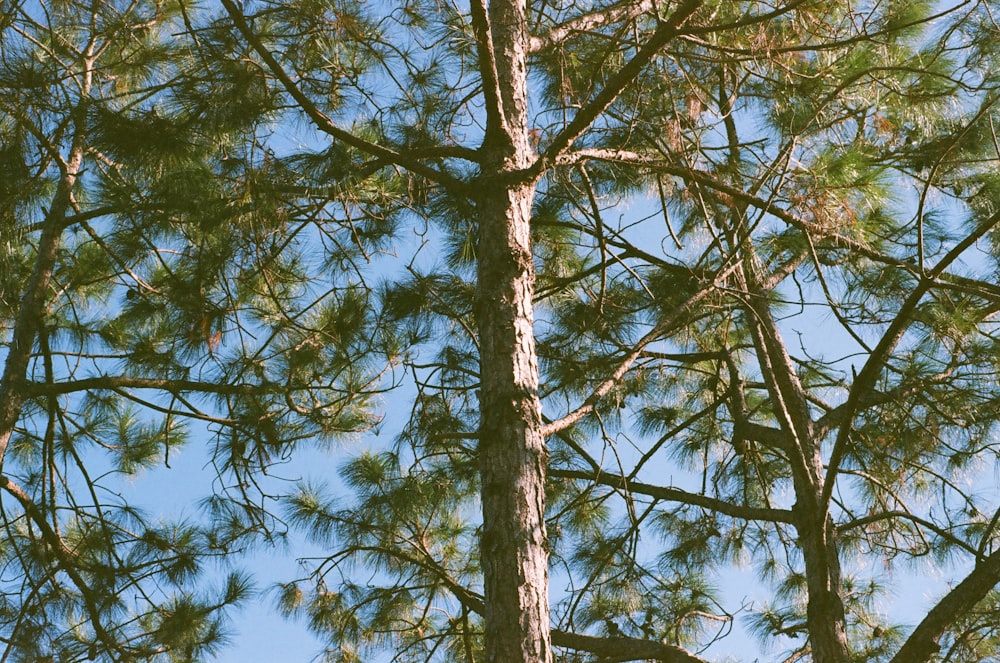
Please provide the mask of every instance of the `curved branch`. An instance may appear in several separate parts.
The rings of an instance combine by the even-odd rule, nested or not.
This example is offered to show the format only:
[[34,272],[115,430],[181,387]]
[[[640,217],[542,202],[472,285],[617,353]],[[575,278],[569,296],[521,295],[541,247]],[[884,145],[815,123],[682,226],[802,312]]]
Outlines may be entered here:
[[468,188],[463,181],[424,163],[410,154],[395,151],[389,148],[366,140],[339,127],[304,93],[252,29],[244,15],[232,0],[220,0],[239,32],[314,125],[319,130],[337,140],[384,161],[388,164],[396,164],[454,191],[465,192]]
[[0,469],[2,467],[12,432],[20,415],[25,396],[23,392],[29,364],[38,330],[43,321],[45,302],[56,266],[58,253],[66,218],[72,207],[72,193],[80,174],[85,153],[85,104],[81,102],[73,111],[74,132],[68,158],[59,162],[61,173],[51,205],[45,216],[32,273],[20,298],[0,379]]

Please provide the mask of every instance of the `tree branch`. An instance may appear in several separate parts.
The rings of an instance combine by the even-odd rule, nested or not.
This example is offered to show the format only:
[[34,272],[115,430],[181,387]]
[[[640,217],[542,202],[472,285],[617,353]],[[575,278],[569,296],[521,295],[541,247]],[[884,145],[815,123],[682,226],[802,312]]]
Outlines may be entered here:
[[71,381],[47,383],[27,382],[24,386],[24,393],[30,397],[60,395],[88,390],[137,389],[152,389],[165,391],[171,393],[196,392],[219,395],[246,395],[266,393],[285,393],[288,389],[288,385],[270,384],[257,385],[247,383],[233,384],[157,378],[146,378],[126,376],[101,376]]
[[1000,211],[990,216],[954,247],[923,276],[912,293],[900,306],[897,314],[883,335],[854,381],[844,406],[843,419],[828,462],[828,471],[823,490],[822,505],[828,505],[832,495],[839,466],[847,450],[853,420],[866,398],[874,389],[884,366],[892,351],[904,336],[911,323],[915,309],[937,278],[969,248],[996,226],[1000,221]]
[[575,633],[554,629],[551,632],[553,646],[589,652],[601,657],[601,661],[614,662],[645,660],[653,660],[663,663],[707,663],[706,659],[695,656],[678,647],[664,643],[627,637],[606,638]]
[[897,510],[873,514],[855,519],[837,526],[838,533],[886,520],[890,520],[898,518],[908,520],[933,532],[946,541],[974,555],[978,555],[978,551],[968,543],[960,539],[945,529],[930,521],[905,511]]
[[579,16],[568,20],[552,28],[543,35],[530,37],[529,52],[533,54],[553,47],[568,39],[572,34],[593,30],[616,23],[632,19],[644,13],[653,11],[657,4],[651,0],[624,0],[602,10]]
[[498,131],[504,134],[508,133],[503,105],[493,41],[492,31],[487,8],[483,0],[470,0],[470,13],[476,42],[480,73],[482,77],[482,89],[484,95],[487,131]]
[[467,189],[466,183],[461,180],[427,165],[410,154],[396,151],[381,145],[367,141],[337,126],[299,87],[251,28],[244,15],[232,0],[220,0],[233,22],[236,28],[302,110],[319,130],[337,140],[388,163],[398,165],[456,192],[464,193]]
[[658,27],[634,57],[621,68],[604,86],[587,105],[580,109],[573,118],[554,138],[544,153],[536,162],[536,168],[541,171],[553,164],[620,95],[623,90],[637,77],[641,71],[665,45],[680,33],[680,28],[702,4],[704,0],[683,0],[671,16]]
[[638,341],[633,349],[621,361],[610,377],[598,385],[579,407],[559,419],[545,425],[542,429],[542,435],[546,437],[570,427],[595,409],[600,400],[612,390],[638,358],[642,356],[644,349],[676,325],[703,299],[716,289],[716,284],[725,279],[738,265],[738,263],[726,268],[719,272],[711,283],[697,292],[677,308]]
[[30,519],[39,528],[43,540],[47,543],[55,558],[58,566],[71,580],[83,599],[87,614],[96,635],[111,656],[118,661],[124,660],[122,648],[112,635],[107,631],[100,618],[99,602],[81,574],[75,553],[69,549],[34,502],[20,486],[5,475],[0,475],[0,487],[16,499]]
[[1000,551],[997,551],[978,564],[970,574],[935,605],[910,635],[889,663],[922,663],[931,659],[940,649],[937,641],[959,618],[966,614],[1000,582]]
[[735,504],[711,497],[697,494],[674,488],[629,481],[624,477],[612,474],[597,474],[587,471],[549,468],[548,475],[552,478],[560,478],[579,479],[666,501],[676,502],[705,508],[735,518],[771,522],[793,523],[793,515],[791,510],[747,506]]
[[34,268],[20,299],[0,380],[0,469],[2,467],[12,432],[20,415],[24,397],[23,390],[38,328],[42,324],[45,303],[56,264],[66,217],[71,208],[72,193],[81,171],[84,157],[86,136],[86,103],[82,101],[71,111],[74,130],[68,159],[59,159],[60,176],[50,207],[45,216],[37,250]]

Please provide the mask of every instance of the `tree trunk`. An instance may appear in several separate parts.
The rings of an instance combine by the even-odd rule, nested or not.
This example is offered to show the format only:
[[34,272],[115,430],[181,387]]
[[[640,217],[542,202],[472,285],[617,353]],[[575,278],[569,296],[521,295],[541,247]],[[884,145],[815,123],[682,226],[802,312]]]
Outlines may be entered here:
[[482,486],[483,527],[481,549],[485,588],[486,660],[492,663],[543,663],[550,660],[547,578],[547,541],[544,518],[544,485],[547,454],[542,433],[533,329],[532,300],[534,275],[528,240],[528,221],[533,189],[529,185],[508,189],[497,186],[481,197],[479,217],[479,315],[481,383],[480,398],[480,455]]
[[[799,496],[793,511],[796,517],[797,529],[805,568],[808,598],[807,624],[812,652],[812,660],[816,663],[849,663],[850,653],[847,640],[845,611],[841,595],[839,555],[836,544],[833,523],[815,501],[803,506],[803,496]],[[818,495],[812,495],[813,500],[818,500]]]
[[480,348],[480,453],[483,520],[481,555],[484,578],[486,662],[493,663],[546,663],[551,660],[544,491],[547,453],[543,437],[533,325],[534,268],[530,243],[530,214],[537,181],[528,171],[535,157],[529,139],[527,120],[526,29],[524,2],[501,0],[483,6],[479,0],[472,1],[486,106],[487,123],[480,175],[476,183],[478,235],[478,317]]
[[[839,552],[836,543],[836,532],[823,500],[823,466],[806,397],[769,306],[766,292],[748,288],[755,295],[748,298],[749,319],[753,321],[751,329],[764,380],[768,387],[780,425],[788,440],[789,458],[796,500],[792,511],[802,553],[807,587],[807,626],[813,662],[818,663],[847,663],[851,660],[846,631],[846,617],[841,592]],[[757,277],[750,268],[745,268],[744,277],[746,283],[756,283]],[[743,252],[752,257],[752,251],[748,246]]]

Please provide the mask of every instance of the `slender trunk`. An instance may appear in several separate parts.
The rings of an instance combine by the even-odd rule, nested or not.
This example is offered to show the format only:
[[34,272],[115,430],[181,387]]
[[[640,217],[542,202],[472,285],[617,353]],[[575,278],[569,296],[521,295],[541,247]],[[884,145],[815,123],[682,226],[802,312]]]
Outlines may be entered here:
[[[839,553],[836,541],[836,531],[823,501],[823,465],[805,395],[767,303],[767,293],[758,291],[749,299],[748,314],[753,323],[751,327],[758,359],[782,429],[789,441],[789,458],[796,500],[793,515],[803,559],[807,588],[807,626],[813,662],[818,663],[849,663],[850,655],[846,632],[846,615],[841,593]],[[743,276],[749,284],[755,282],[755,277],[750,269]]]
[[816,663],[848,663],[850,656],[846,633],[846,617],[842,598],[840,594],[841,588],[839,557],[833,524],[819,507],[819,492],[814,492],[809,496],[798,495],[794,512],[805,569],[808,596],[807,615],[807,624],[812,652],[812,660]]
[[55,267],[66,216],[70,208],[72,192],[82,166],[84,153],[84,132],[83,103],[76,111],[74,140],[68,157],[62,164],[62,173],[40,234],[34,269],[22,293],[0,382],[0,469],[15,426],[21,415],[21,409],[25,399],[23,387],[27,379],[27,372],[39,327],[42,323],[52,275]]
[[483,519],[481,555],[484,578],[486,662],[491,663],[547,663],[552,660],[550,637],[544,491],[547,454],[542,429],[532,311],[535,275],[530,243],[530,217],[536,182],[526,171],[535,158],[529,139],[527,120],[526,30],[524,0],[496,0],[487,7],[479,0],[472,0],[488,115],[480,176],[476,184],[478,225],[478,316],[480,347],[480,453]]

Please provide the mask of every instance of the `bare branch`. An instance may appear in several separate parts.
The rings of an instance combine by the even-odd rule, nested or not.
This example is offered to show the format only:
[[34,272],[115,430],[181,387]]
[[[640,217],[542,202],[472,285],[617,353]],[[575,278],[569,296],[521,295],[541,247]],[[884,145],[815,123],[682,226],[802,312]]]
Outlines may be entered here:
[[483,0],[470,0],[470,14],[474,31],[479,62],[479,70],[483,78],[482,85],[485,102],[485,111],[487,119],[487,131],[501,131],[504,135],[508,133],[505,115],[503,111],[502,92],[500,85],[494,48],[492,31],[487,8]]

